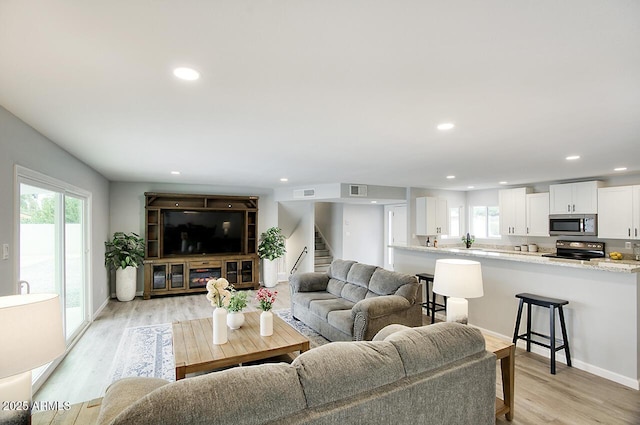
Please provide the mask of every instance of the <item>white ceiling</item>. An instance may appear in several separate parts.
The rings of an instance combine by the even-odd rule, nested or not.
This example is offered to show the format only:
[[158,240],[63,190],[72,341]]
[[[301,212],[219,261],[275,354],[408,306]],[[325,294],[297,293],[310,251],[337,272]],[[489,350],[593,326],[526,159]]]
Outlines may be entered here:
[[[269,1],[139,0],[86,1],[78,0],[0,0],[0,104],[111,180],[218,184],[272,188],[336,182],[457,189],[495,187],[500,180],[515,184],[612,175],[614,167],[628,166],[626,173],[640,173],[640,1],[632,0],[404,0],[273,0]],[[190,65],[203,75],[196,83],[174,79],[173,67]],[[455,129],[445,133],[434,128],[442,121],[455,122]],[[580,154],[580,161],[566,162],[565,155]]]

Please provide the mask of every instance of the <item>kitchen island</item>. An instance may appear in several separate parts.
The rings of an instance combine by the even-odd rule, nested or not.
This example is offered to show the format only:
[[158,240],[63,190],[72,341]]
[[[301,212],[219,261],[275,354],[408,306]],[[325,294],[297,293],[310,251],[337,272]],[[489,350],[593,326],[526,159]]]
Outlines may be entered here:
[[[544,257],[540,255],[479,249],[451,248],[439,248],[394,245],[394,270],[408,274],[434,273],[436,259],[462,257],[481,262],[485,296],[469,300],[469,323],[495,336],[510,340],[513,334],[518,303],[515,297],[517,293],[526,292],[568,300],[569,304],[564,308],[573,366],[633,388],[640,389],[640,316],[639,312],[640,298],[639,284],[640,266],[639,262],[589,261],[568,260]],[[548,311],[533,307],[532,328],[548,335]],[[534,346],[531,350],[549,358],[549,350]],[[556,358],[560,362],[565,362],[564,353],[559,351]],[[558,367],[558,373],[562,372],[562,366]]]

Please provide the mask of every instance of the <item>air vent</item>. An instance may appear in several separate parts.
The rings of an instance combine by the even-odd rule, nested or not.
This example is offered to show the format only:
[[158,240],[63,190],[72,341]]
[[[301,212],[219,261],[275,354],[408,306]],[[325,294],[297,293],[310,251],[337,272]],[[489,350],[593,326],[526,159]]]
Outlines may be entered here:
[[315,189],[298,189],[293,191],[293,199],[311,198],[315,197]]
[[367,186],[365,185],[350,185],[349,188],[349,195],[352,197],[366,197],[367,195]]

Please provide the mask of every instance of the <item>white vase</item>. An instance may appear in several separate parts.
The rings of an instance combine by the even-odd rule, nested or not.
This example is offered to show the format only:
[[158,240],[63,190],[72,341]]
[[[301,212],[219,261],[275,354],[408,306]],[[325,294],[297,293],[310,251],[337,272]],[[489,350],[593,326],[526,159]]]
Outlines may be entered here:
[[136,282],[137,268],[133,267],[127,267],[123,269],[119,267],[116,271],[116,296],[119,301],[130,301],[135,298],[136,290]]
[[213,342],[215,345],[219,345],[227,343],[227,310],[221,307],[216,307],[213,312]]
[[234,329],[238,329],[243,325],[245,321],[245,317],[243,313],[241,312],[228,312],[227,319],[227,326],[231,329],[236,330]]
[[264,286],[269,288],[277,286],[277,260],[269,260],[265,258],[263,261],[263,280]]
[[273,333],[273,313],[270,311],[263,311],[260,316],[260,336],[271,336]]

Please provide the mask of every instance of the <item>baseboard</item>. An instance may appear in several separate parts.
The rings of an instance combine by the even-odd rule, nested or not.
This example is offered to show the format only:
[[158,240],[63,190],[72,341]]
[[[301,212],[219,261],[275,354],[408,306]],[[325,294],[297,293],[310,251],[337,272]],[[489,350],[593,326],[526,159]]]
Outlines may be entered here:
[[[611,381],[615,382],[635,390],[640,390],[640,380],[635,379],[625,376],[616,373],[590,364],[576,359],[572,359],[572,367],[576,368]],[[482,332],[505,341],[512,341],[513,336],[506,336],[471,324],[469,325],[481,330]],[[531,352],[546,358],[550,360],[550,350],[540,347],[532,344]],[[563,352],[558,352],[556,355],[556,361],[566,365],[566,357]],[[518,340],[515,346],[526,350],[526,342],[522,340]]]
[[108,297],[99,308],[93,313],[91,321],[93,322],[102,311],[108,305],[109,299]]

